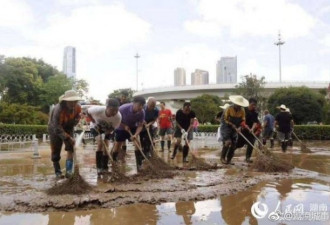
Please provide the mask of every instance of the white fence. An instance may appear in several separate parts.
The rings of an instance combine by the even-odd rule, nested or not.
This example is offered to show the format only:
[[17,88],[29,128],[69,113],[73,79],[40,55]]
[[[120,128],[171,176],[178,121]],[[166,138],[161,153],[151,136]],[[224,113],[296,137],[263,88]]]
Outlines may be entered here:
[[33,155],[32,158],[40,158],[38,150],[38,140],[34,134],[14,135],[1,134],[0,137],[0,152],[10,152],[23,149],[25,150],[29,150],[33,151]]

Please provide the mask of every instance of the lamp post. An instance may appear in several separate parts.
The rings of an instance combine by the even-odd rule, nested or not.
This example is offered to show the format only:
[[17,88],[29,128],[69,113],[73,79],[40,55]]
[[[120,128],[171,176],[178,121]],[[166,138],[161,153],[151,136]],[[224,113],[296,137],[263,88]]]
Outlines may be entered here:
[[282,46],[285,42],[281,40],[281,35],[279,31],[278,38],[278,42],[273,43],[279,47],[279,79],[280,83],[282,82],[281,67],[281,44]]
[[138,60],[140,57],[140,56],[137,52],[135,56],[134,56],[136,59],[136,89],[138,92]]

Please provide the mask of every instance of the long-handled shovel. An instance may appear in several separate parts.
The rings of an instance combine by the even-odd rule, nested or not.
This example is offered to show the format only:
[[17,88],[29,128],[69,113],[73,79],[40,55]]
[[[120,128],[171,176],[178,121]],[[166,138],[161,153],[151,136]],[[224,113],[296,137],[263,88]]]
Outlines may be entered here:
[[174,168],[169,165],[161,158],[157,155],[155,148],[150,132],[148,128],[146,126],[146,128],[150,142],[152,146],[152,157],[151,159],[154,164],[157,164],[157,167],[162,170],[173,170]]
[[[216,169],[217,167],[217,165],[211,165],[208,163],[204,161],[206,160],[196,157],[195,154],[191,153],[191,151],[189,151],[191,156],[192,156],[192,160],[189,163],[190,166],[194,167],[198,170],[207,170]],[[189,149],[191,149],[186,134],[184,137],[185,142]]]
[[301,151],[304,153],[311,153],[312,151],[308,148],[306,144],[301,141],[295,133],[296,132],[292,132],[292,133],[296,139],[297,139],[301,146]]
[[239,131],[238,133],[252,148],[256,149],[258,153],[257,156],[256,160],[254,162],[253,167],[257,169],[261,172],[289,172],[292,168],[293,170],[293,166],[285,161],[282,160],[271,152],[269,152],[266,154],[262,153],[259,148],[255,148],[253,144]]
[[102,136],[99,131],[98,133],[100,137],[100,140],[104,148],[104,150],[103,152],[107,154],[111,162],[112,167],[112,171],[111,175],[108,180],[108,182],[120,181],[124,181],[128,180],[128,178],[125,174],[121,172],[118,164],[113,158],[110,152],[110,150],[106,143],[105,142],[102,138]]
[[[89,192],[92,188],[83,178],[80,174],[79,169],[78,161],[76,156],[76,152],[77,146],[74,146],[73,157],[74,167],[74,171],[72,176],[60,184],[54,186],[46,191],[49,195],[73,194],[83,194]],[[78,146],[80,142],[79,139],[84,135],[84,131],[83,131],[78,138],[77,144]]]

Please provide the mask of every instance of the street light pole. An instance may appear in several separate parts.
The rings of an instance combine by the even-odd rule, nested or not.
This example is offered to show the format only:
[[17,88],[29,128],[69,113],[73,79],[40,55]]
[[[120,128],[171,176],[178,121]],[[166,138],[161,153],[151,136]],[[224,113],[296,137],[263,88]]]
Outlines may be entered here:
[[136,59],[136,91],[138,91],[138,60],[140,57],[140,56],[137,52],[135,56],[134,56]]
[[282,82],[281,67],[281,45],[282,45],[286,42],[282,41],[281,40],[281,35],[279,31],[278,38],[278,42],[273,43],[279,47],[279,79],[280,83]]

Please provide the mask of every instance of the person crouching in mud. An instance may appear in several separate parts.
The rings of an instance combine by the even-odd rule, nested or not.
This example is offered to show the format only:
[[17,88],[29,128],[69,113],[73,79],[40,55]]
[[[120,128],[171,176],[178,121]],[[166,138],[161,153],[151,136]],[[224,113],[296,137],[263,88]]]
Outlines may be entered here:
[[183,147],[183,163],[188,162],[187,156],[188,156],[189,151],[189,147],[187,141],[190,142],[193,138],[193,134],[192,130],[193,128],[194,118],[196,117],[195,112],[191,110],[191,105],[189,102],[185,102],[182,109],[178,110],[176,114],[176,127],[174,135],[175,139],[176,137],[176,142],[174,148],[173,154],[170,159],[174,159],[176,155],[178,149],[181,143],[181,138],[185,139],[185,144]]
[[228,97],[233,104],[233,105],[229,106],[224,113],[224,119],[221,124],[220,129],[221,135],[223,139],[223,146],[221,154],[221,162],[224,164],[228,164],[235,165],[231,161],[234,155],[234,150],[235,152],[238,136],[238,132],[240,132],[240,127],[248,128],[245,122],[245,111],[243,107],[248,107],[249,103],[246,99],[238,95],[233,96]]
[[62,156],[60,156],[63,143],[67,152],[66,167],[66,172],[65,176],[68,178],[72,175],[73,161],[73,155],[75,140],[73,136],[74,126],[79,122],[81,110],[81,107],[78,103],[81,99],[75,91],[69,90],[63,95],[59,98],[59,102],[54,108],[51,113],[48,125],[48,130],[50,138],[51,154],[51,158],[54,167],[56,178],[64,178],[62,174],[59,162]]

